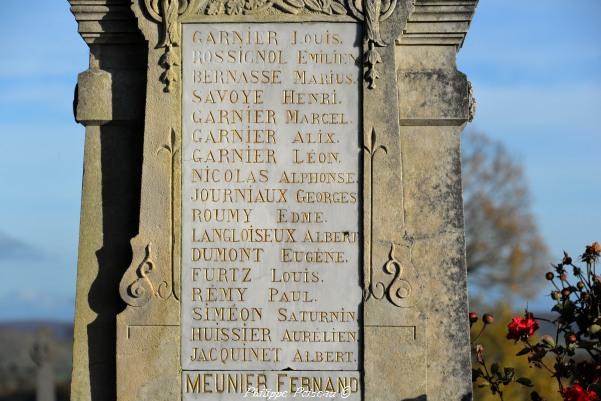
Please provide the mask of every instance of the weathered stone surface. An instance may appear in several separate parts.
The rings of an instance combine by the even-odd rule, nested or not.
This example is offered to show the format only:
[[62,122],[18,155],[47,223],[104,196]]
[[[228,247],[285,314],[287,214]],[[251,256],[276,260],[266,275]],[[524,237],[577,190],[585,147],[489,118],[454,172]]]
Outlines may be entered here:
[[80,74],[78,79],[77,92],[77,105],[75,120],[83,124],[100,125],[108,123],[112,120],[112,94],[111,90],[112,84],[112,77],[108,72],[97,68],[93,68]]
[[[193,183],[192,167],[198,164],[223,170],[238,168],[234,160],[190,162],[192,149],[222,149],[227,153],[238,146],[234,143],[193,143],[195,126],[189,125],[193,110],[232,109],[224,101],[198,106],[190,90],[231,89],[228,85],[203,84],[187,73],[193,49],[256,50],[258,46],[241,43],[224,45],[191,43],[188,35],[202,25],[202,33],[243,26],[285,34],[294,29],[318,34],[343,32],[343,44],[306,46],[306,50],[360,56],[356,65],[312,66],[312,70],[344,70],[356,78],[363,67],[362,85],[337,89],[343,102],[338,105],[302,105],[312,112],[347,107],[356,111],[335,144],[313,144],[317,152],[341,152],[335,171],[351,171],[360,175],[352,190],[359,193],[357,206],[311,206],[308,211],[324,211],[328,216],[324,231],[359,232],[360,243],[343,245],[345,274],[309,263],[301,267],[317,271],[323,283],[292,283],[286,289],[309,292],[317,300],[315,310],[351,308],[362,315],[351,324],[304,324],[302,330],[360,331],[359,342],[340,346],[360,356],[343,367],[332,363],[290,363],[288,350],[306,347],[301,344],[282,345],[280,337],[286,323],[272,319],[280,306],[264,302],[274,284],[268,272],[293,271],[276,258],[285,245],[263,244],[267,258],[247,265],[254,276],[244,300],[215,302],[221,307],[238,307],[242,302],[264,309],[262,323],[278,341],[268,341],[287,355],[280,361],[247,364],[248,374],[264,378],[265,386],[278,386],[278,375],[310,377],[301,386],[327,376],[360,379],[350,399],[408,401],[412,400],[463,401],[471,398],[460,159],[460,131],[473,116],[474,104],[470,83],[456,68],[455,57],[467,31],[477,0],[370,2],[268,0],[152,1],[130,1],[71,0],[82,35],[91,48],[91,68],[80,77],[80,96],[75,108],[77,119],[86,125],[86,147],[75,336],[72,400],[106,401],[239,399],[244,382],[227,394],[199,391],[222,373],[236,379],[244,367],[231,363],[186,362],[194,348],[189,343],[193,307],[207,308],[197,299],[194,304],[192,268],[225,267],[231,263],[204,265],[188,263],[197,247],[190,230],[286,226],[277,222],[277,205],[253,205],[249,220],[228,225],[188,220],[193,209],[208,208],[208,204],[190,202],[196,190],[222,187],[214,180]],[[271,188],[271,176],[293,167],[295,144],[288,141],[296,129],[275,123],[278,142],[251,146],[275,153],[279,163],[240,163],[240,170],[266,169],[269,182],[249,182],[250,189]],[[265,107],[279,113],[286,110],[277,94],[286,84],[269,85],[238,85],[237,89],[265,89]],[[310,189],[310,184],[287,184],[290,191]],[[329,91],[327,84],[308,85],[311,91]],[[236,70],[266,69],[238,62]],[[293,302],[285,308],[302,311],[303,302]],[[315,167],[304,165],[299,171],[331,171]],[[288,79],[293,63],[280,66]],[[288,55],[298,50],[292,45],[280,49]],[[209,348],[226,348],[231,345],[212,342]],[[293,226],[297,230],[311,229],[312,224]],[[200,128],[209,129],[217,124],[205,121]],[[299,128],[310,132],[313,126],[298,124]],[[223,328],[237,323],[220,321]],[[212,284],[203,283],[205,295]],[[217,241],[224,248],[230,241]],[[293,389],[290,382],[280,388]],[[316,128],[328,130],[322,122]]]

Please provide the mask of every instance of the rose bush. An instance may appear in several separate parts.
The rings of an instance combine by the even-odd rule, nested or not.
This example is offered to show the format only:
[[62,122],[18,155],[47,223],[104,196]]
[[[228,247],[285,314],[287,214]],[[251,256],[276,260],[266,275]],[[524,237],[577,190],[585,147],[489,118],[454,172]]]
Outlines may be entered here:
[[563,389],[560,392],[562,396],[565,401],[595,401],[598,399],[597,395],[595,391],[588,391],[578,384],[575,384],[571,386]]
[[[586,264],[585,268],[576,265],[571,257],[566,253],[560,263],[553,265],[555,272],[546,272],[545,277],[552,285],[551,298],[556,302],[551,311],[555,313],[554,319],[539,318],[527,310],[523,315],[513,317],[507,325],[506,338],[524,346],[515,356],[526,357],[531,367],[540,368],[540,374],[550,375],[558,385],[554,390],[548,388],[531,391],[530,399],[534,401],[544,401],[545,392],[556,391],[564,401],[601,401],[601,320],[601,276],[596,273],[596,266],[601,254],[601,244],[595,242],[587,247],[579,259]],[[528,387],[533,387],[532,381],[524,377],[516,377],[515,369],[511,367],[500,367],[497,363],[487,364],[484,347],[476,342],[485,330],[494,320],[490,314],[482,316],[482,327],[472,341],[474,356],[473,380],[476,386],[489,388],[492,394],[503,400],[503,394],[506,387],[515,383]],[[536,338],[535,334],[540,328],[540,321],[544,321],[555,327],[555,335],[546,335]],[[471,312],[469,317],[472,327],[478,321],[476,312]]]

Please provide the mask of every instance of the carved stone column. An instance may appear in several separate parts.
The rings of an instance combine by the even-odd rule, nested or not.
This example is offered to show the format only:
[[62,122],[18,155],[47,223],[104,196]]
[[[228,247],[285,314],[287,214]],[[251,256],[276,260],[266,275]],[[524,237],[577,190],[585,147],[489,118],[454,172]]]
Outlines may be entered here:
[[[460,154],[460,133],[473,114],[474,106],[470,85],[465,76],[456,69],[455,57],[468,29],[477,1],[437,2],[417,0],[409,16],[407,23],[397,41],[395,57],[399,114],[400,157],[389,169],[381,169],[383,175],[397,174],[402,178],[396,187],[373,186],[376,220],[382,222],[392,221],[393,227],[378,227],[373,231],[382,233],[382,245],[371,267],[396,278],[390,285],[374,286],[375,292],[382,299],[377,303],[367,299],[365,329],[366,393],[372,395],[367,399],[388,400],[471,400],[471,372],[469,340]],[[392,153],[388,147],[378,147],[377,141],[371,150],[372,158],[386,158]],[[398,202],[400,214],[390,215],[390,202]],[[370,372],[394,372],[390,374],[373,374],[369,377]],[[397,346],[385,348],[382,343]]]
[[139,72],[145,70],[145,48],[128,1],[70,0],[71,10],[77,20],[80,34],[90,48],[90,68],[80,74],[75,94],[74,109],[75,119],[85,126],[84,172],[83,176],[74,336],[71,399],[75,401],[116,400],[116,314],[124,308],[118,292],[119,281],[132,258],[129,240],[136,233],[139,205],[139,178],[144,96],[144,76]]

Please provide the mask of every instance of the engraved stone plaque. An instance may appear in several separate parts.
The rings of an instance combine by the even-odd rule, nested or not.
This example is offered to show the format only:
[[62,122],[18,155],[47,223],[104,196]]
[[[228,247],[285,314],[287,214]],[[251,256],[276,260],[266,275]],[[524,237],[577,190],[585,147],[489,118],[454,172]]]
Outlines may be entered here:
[[358,23],[325,24],[316,22],[279,24],[235,23],[183,24],[182,155],[182,262],[181,355],[184,400],[244,394],[249,389],[284,392],[291,398],[298,390],[329,391],[336,398],[360,399],[359,379],[361,282],[360,245],[361,198],[360,189],[360,41]]

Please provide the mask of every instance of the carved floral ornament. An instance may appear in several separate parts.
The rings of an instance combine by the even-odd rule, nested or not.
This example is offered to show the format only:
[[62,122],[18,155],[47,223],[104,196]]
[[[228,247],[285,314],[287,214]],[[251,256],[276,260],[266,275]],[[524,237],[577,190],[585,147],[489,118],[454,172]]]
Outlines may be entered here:
[[272,9],[286,13],[295,15],[305,11],[329,15],[347,15],[347,9],[341,0],[209,0],[204,12],[206,15],[251,15],[265,13]]
[[172,84],[178,80],[180,61],[180,55],[172,49],[179,46],[180,42],[179,24],[182,19],[191,15],[205,14],[213,16],[224,15],[257,15],[278,12],[296,15],[303,13],[310,14],[320,14],[333,16],[350,15],[360,21],[364,21],[365,29],[364,42],[367,48],[364,54],[365,78],[370,89],[376,88],[375,81],[381,77],[376,65],[383,62],[377,48],[389,45],[382,37],[379,24],[390,17],[395,10],[398,0],[216,0],[141,0],[151,19],[162,26],[161,38],[157,48],[165,48],[164,53],[159,62],[164,70],[160,77],[161,82],[165,85],[164,92],[171,92]]

